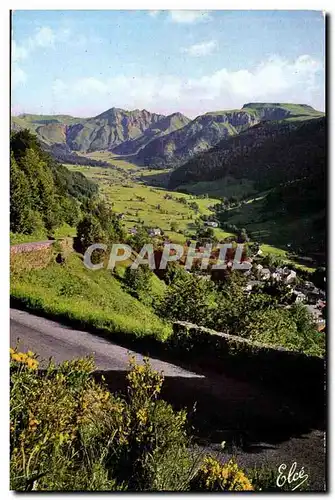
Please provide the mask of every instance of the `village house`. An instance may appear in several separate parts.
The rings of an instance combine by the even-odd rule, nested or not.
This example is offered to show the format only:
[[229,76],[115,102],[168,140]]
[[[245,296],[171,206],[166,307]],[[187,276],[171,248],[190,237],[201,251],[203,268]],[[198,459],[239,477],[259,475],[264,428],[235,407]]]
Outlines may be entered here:
[[269,269],[267,268],[263,268],[262,270],[261,268],[259,275],[261,280],[269,280],[271,276],[271,273]]
[[276,274],[281,278],[279,279],[286,283],[291,283],[296,280],[296,272],[292,270],[287,267],[283,267],[285,268],[279,268],[276,270]]
[[218,223],[214,221],[206,221],[205,220],[204,225],[209,226],[215,228],[219,227],[218,226]]
[[162,235],[161,234],[161,229],[157,228],[150,228],[148,231],[149,236],[153,237],[158,236]]
[[245,291],[250,292],[252,291],[253,287],[258,286],[263,284],[262,281],[258,280],[250,280],[247,284],[245,288]]

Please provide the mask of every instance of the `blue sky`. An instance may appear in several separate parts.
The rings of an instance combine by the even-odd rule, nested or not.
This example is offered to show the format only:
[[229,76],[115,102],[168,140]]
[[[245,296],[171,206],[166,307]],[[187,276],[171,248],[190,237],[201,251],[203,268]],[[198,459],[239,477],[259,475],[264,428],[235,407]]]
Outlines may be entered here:
[[180,111],[191,117],[210,110],[239,108],[246,102],[256,101],[308,103],[318,109],[324,109],[324,20],[321,12],[308,11],[133,11],[15,11],[13,15],[12,54],[12,109],[15,114],[23,112],[52,114],[63,113],[79,116],[93,116],[113,106],[128,109],[145,109],[166,114]]

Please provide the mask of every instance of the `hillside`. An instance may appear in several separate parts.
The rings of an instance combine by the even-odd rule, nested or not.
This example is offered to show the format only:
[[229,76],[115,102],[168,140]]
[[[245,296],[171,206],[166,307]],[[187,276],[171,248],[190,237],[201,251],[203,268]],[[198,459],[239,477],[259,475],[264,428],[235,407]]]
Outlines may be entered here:
[[189,159],[196,154],[207,150],[216,144],[222,139],[234,135],[258,122],[256,117],[249,113],[244,111],[234,111],[230,112],[219,112],[207,113],[198,117],[187,125],[181,129],[164,136],[156,139],[151,142],[138,153],[136,157],[137,162],[143,165],[148,165],[156,167],[166,167],[171,166],[176,167]]
[[140,151],[136,158],[140,164],[161,167],[171,166],[176,167],[186,162],[195,155],[206,151],[217,144],[221,140],[234,136],[263,121],[282,121],[307,120],[324,115],[307,105],[268,103],[250,103],[244,105],[241,110],[219,111],[207,113],[198,117],[183,128],[173,133],[156,139]]
[[21,233],[28,235],[38,231],[47,231],[49,235],[65,223],[74,226],[81,216],[81,203],[97,194],[98,187],[79,172],[71,172],[65,166],[58,164],[47,152],[43,151],[35,136],[26,130],[11,133],[10,195],[11,207],[10,216],[10,230],[14,233]]
[[281,182],[288,181],[308,174],[315,169],[314,164],[319,161],[325,162],[325,117],[313,120],[288,122],[269,122],[261,123],[238,135],[222,141],[209,151],[195,157],[173,172],[170,179],[170,187],[172,188],[192,182],[212,181],[231,176],[237,179],[247,179],[256,183],[258,190],[263,190],[276,185]]
[[305,104],[277,103],[248,103],[243,106],[241,110],[246,110],[250,112],[254,112],[261,120],[269,120],[273,121],[280,120],[287,120],[291,121],[298,120],[304,120],[321,117],[325,114],[316,110],[310,106]]
[[[142,146],[146,144],[155,136],[168,133],[184,126],[190,120],[178,112],[168,117],[143,110],[126,111],[118,108],[112,108],[94,117],[88,118],[76,118],[65,115],[21,115],[12,118],[12,129],[17,130],[26,128],[35,133],[44,144],[50,147],[57,145],[65,146],[71,151],[93,152],[103,150],[113,150],[117,146],[124,143],[123,154],[135,152]],[[132,143],[140,137],[139,143]]]
[[156,138],[164,136],[180,129],[189,123],[191,120],[180,113],[175,113],[163,118],[152,126],[145,130],[144,133],[137,138],[128,140],[113,148],[113,152],[117,154],[124,155],[135,154]]
[[232,185],[241,188],[240,199],[253,192],[252,198],[246,203],[238,204],[220,214],[221,222],[246,228],[253,238],[284,248],[288,244],[298,252],[310,252],[324,254],[326,225],[325,218],[326,178],[326,140],[325,136],[326,122],[325,117],[309,121],[269,122],[258,124],[240,135],[221,142],[209,151],[194,158],[170,174],[170,188],[174,188],[188,190],[188,186],[192,186],[191,192],[194,192],[195,186],[200,185],[209,193],[213,192],[210,185],[223,187],[219,197],[231,197],[231,186],[227,185],[229,180]]

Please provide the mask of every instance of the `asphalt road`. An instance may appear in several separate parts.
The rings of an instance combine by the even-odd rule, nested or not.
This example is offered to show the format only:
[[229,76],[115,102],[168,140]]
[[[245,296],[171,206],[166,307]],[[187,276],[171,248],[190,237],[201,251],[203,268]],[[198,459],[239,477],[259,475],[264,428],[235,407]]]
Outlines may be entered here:
[[[11,346],[16,345],[17,340],[20,339],[19,346],[21,351],[31,350],[37,353],[42,361],[42,366],[52,356],[56,363],[94,353],[97,370],[106,371],[123,371],[128,370],[129,354],[134,354],[138,362],[144,359],[142,355],[84,331],[76,330],[47,319],[33,315],[21,310],[11,309],[10,314],[11,327],[10,332]],[[151,366],[158,371],[164,371],[165,376],[192,377],[203,377],[174,365],[160,360],[151,359]]]
[[[225,458],[234,453],[240,463],[247,467],[270,465],[276,469],[283,463],[290,467],[293,462],[297,462],[298,472],[302,466],[309,476],[310,487],[315,491],[323,491],[325,480],[325,453],[323,423],[319,416],[286,396],[249,382],[233,379],[222,374],[218,375],[191,371],[171,363],[150,357],[151,366],[155,369],[164,372],[165,378],[162,396],[173,404],[176,408],[185,407],[189,410],[196,437],[201,446],[217,453]],[[142,361],[142,355],[115,344],[105,339],[87,332],[73,329],[55,322],[15,309],[10,310],[10,342],[13,347],[20,338],[19,348],[24,351],[31,350],[38,353],[43,364],[52,356],[57,364],[65,360],[94,353],[98,374],[103,373],[111,390],[124,389],[129,353],[133,353],[138,361]],[[226,441],[227,445],[223,453],[220,445],[222,441]]]

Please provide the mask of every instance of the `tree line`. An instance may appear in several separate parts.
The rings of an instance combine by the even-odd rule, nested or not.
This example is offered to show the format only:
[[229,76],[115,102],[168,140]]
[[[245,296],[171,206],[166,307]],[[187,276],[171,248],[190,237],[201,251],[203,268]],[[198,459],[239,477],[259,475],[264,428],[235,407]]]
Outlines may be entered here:
[[86,201],[94,197],[98,191],[97,185],[90,181],[82,174],[78,172],[72,172],[56,161],[46,152],[42,149],[36,137],[27,130],[12,133],[10,143],[11,152],[10,173],[10,230],[15,233],[31,234],[36,231],[43,230],[51,234],[58,227],[65,223],[75,227],[82,216],[82,208]]

